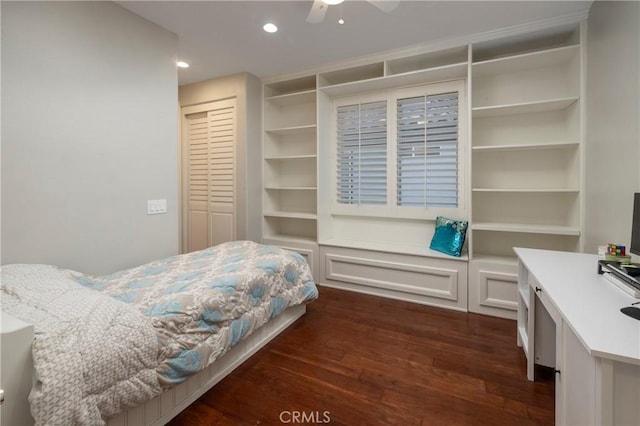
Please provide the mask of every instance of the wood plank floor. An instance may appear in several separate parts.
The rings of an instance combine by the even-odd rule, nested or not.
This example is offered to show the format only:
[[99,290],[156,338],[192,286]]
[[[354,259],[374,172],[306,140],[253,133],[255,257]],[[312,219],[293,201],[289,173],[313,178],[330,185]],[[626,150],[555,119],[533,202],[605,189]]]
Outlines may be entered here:
[[526,360],[521,348],[516,346],[516,322],[480,315],[463,313],[321,287],[320,298],[308,305],[307,314],[173,420],[170,425],[258,425],[311,423],[338,425],[551,425],[554,421],[554,378],[548,375],[533,383],[526,380]]

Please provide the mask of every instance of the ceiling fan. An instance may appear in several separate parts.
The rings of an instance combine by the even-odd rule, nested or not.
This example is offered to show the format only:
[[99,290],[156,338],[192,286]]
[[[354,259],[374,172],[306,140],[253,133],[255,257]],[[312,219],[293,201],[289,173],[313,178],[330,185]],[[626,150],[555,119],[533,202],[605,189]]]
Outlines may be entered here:
[[[321,23],[324,19],[328,6],[341,4],[344,0],[314,0],[310,11],[306,20],[309,23]],[[398,5],[400,0],[366,0],[366,1],[384,12],[389,12],[395,9]]]

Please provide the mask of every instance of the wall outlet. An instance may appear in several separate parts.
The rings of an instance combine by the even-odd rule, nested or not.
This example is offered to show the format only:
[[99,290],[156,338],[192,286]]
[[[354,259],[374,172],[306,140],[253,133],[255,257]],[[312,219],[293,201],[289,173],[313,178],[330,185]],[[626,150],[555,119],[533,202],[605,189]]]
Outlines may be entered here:
[[159,214],[167,213],[167,203],[166,199],[160,199],[156,200],[147,200],[147,213],[148,215]]

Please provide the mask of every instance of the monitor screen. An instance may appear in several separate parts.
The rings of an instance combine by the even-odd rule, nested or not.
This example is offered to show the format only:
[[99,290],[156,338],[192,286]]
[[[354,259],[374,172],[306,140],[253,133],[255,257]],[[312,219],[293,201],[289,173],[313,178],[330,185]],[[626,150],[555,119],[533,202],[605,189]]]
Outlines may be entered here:
[[632,254],[640,255],[640,193],[635,193],[634,195],[632,227],[631,242],[630,250]]

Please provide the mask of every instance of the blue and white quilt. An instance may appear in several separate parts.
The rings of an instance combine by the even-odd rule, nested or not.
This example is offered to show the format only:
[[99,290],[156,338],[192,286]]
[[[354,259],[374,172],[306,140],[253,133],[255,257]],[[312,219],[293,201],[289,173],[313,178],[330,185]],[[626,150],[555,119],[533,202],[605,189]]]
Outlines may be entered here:
[[221,244],[204,250],[171,257],[105,276],[94,276],[71,272],[71,277],[81,284],[133,306],[149,318],[158,335],[160,351],[157,371],[161,385],[166,387],[180,383],[196,372],[205,368],[232,347],[268,321],[288,308],[317,298],[318,294],[307,261],[297,253],[248,241],[235,241]]

